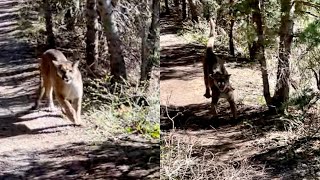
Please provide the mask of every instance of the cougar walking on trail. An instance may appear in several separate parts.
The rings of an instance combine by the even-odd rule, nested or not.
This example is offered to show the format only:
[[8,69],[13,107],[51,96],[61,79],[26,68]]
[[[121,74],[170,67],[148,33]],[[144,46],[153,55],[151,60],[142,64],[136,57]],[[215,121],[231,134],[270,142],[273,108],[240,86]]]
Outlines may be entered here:
[[54,109],[53,98],[53,90],[59,103],[62,108],[62,112],[75,124],[81,124],[81,105],[83,93],[83,86],[82,77],[80,71],[78,67],[80,61],[72,62],[67,59],[61,51],[54,49],[50,49],[43,53],[40,62],[40,76],[41,80],[40,89],[40,93],[38,98],[35,104],[32,109],[37,109],[44,95],[45,94],[48,99],[48,109]]
[[[214,31],[215,25],[212,19],[210,19],[210,33],[208,42],[206,48],[206,52],[203,61],[204,80],[206,89],[204,96],[207,98],[212,98],[211,104],[213,115],[216,116],[217,112],[216,108],[219,98],[225,98],[229,102],[232,113],[234,118],[237,118],[237,111],[233,92],[234,90],[231,85],[229,81],[231,75],[227,71],[224,65],[224,60],[216,56],[213,51],[214,41]],[[212,93],[210,95],[210,88]]]

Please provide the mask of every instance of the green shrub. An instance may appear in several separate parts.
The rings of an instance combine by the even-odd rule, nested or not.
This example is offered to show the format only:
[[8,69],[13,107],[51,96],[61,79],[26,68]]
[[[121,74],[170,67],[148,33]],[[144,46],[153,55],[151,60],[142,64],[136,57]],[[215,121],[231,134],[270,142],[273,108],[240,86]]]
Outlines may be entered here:
[[160,138],[160,126],[159,121],[160,111],[159,90],[155,91],[146,97],[148,93],[145,87],[132,86],[128,84],[118,85],[120,84],[111,85],[110,81],[110,77],[105,77],[107,78],[86,81],[84,87],[85,95],[83,104],[83,108],[86,113],[87,119],[97,126],[103,133],[113,134],[122,133],[130,133],[141,134],[151,138]]

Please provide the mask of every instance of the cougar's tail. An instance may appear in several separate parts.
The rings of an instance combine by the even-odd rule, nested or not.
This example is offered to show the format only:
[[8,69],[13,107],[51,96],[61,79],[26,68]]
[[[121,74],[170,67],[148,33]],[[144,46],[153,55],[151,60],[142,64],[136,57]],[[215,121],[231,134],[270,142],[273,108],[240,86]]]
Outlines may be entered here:
[[209,22],[210,24],[210,32],[209,37],[214,37],[215,28],[215,24],[212,18],[211,17]]
[[212,49],[214,44],[214,40],[215,36],[214,38],[215,32],[215,24],[212,18],[210,18],[210,23],[209,21],[210,25],[210,30],[209,39],[207,44],[207,48],[208,48]]

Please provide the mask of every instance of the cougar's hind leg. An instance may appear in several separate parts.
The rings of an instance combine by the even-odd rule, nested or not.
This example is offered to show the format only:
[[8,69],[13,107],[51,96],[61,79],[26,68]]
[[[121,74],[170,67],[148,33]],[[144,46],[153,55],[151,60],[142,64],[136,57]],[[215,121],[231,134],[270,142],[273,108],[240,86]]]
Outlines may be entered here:
[[206,59],[204,56],[203,61],[203,66],[204,78],[205,88],[206,88],[205,92],[204,97],[209,98],[211,97],[210,92],[209,77],[208,69],[207,65],[209,64],[206,63]]
[[41,83],[38,90],[39,95],[35,103],[35,104],[31,109],[33,110],[38,109],[39,105],[40,105],[41,101],[43,98],[43,96],[45,92],[45,87],[43,86],[43,82],[41,82]]
[[41,77],[45,75],[42,74],[41,65],[39,69],[40,71],[39,77],[40,83],[38,91],[38,97],[36,101],[35,100],[35,104],[31,109],[33,110],[38,109],[45,92],[44,79],[46,77]]

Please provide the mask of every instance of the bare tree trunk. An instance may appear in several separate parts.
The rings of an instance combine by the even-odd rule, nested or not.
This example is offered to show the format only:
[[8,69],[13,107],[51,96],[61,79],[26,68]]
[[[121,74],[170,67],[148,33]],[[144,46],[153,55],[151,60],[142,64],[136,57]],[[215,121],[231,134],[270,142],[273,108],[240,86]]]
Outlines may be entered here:
[[[255,61],[256,60],[255,58],[257,51],[257,40],[253,40],[253,42],[251,42],[248,40],[247,42],[248,46],[249,53],[250,59],[251,61]],[[249,15],[246,17],[247,27],[252,24],[253,24],[252,19],[254,18],[250,15]],[[249,37],[247,38],[249,39]]]
[[291,4],[292,4],[291,0],[281,0],[281,11],[282,15],[281,18],[281,22],[279,34],[280,38],[279,47],[279,58],[278,62],[277,79],[276,88],[274,96],[274,100],[276,107],[279,107],[289,99],[289,79],[290,77],[289,60],[291,52],[291,48],[293,36],[293,26],[294,24],[290,14],[291,10]]
[[149,52],[148,54],[149,49],[147,43],[146,27],[143,27],[142,38],[141,37],[142,42],[141,47],[141,64],[140,81],[140,85],[143,85],[145,82],[148,76],[146,71],[147,71],[148,60]]
[[191,13],[192,21],[195,22],[199,22],[197,9],[194,3],[193,4],[193,0],[188,0],[189,5]]
[[64,18],[67,30],[70,31],[74,31],[76,16],[76,12],[78,11],[80,7],[80,3],[79,0],[73,0],[72,6],[69,8],[68,9],[66,13]]
[[182,17],[184,21],[187,17],[187,7],[186,0],[182,0]]
[[122,44],[119,35],[118,31],[114,17],[114,13],[115,5],[116,7],[118,1],[116,0],[98,0],[98,10],[100,13],[103,24],[104,30],[106,34],[108,43],[108,50],[110,54],[110,64],[111,68],[112,82],[122,82],[124,81],[122,80],[127,78],[126,68],[121,45]]
[[180,2],[179,1],[181,0],[173,0],[174,2],[174,6],[177,7],[179,6]]
[[165,0],[165,10],[166,8],[165,14],[170,14],[170,11],[169,4],[168,0]]
[[55,38],[53,33],[53,29],[52,14],[50,2],[49,0],[43,0],[43,4],[45,20],[46,27],[47,43],[48,48],[55,48]]
[[208,21],[209,21],[211,16],[211,12],[209,2],[208,0],[200,0],[201,3],[203,7],[203,17]]
[[270,93],[269,85],[268,76],[267,66],[265,57],[264,40],[263,21],[263,16],[262,16],[260,7],[259,0],[252,0],[252,6],[253,10],[252,19],[256,26],[256,32],[258,36],[258,39],[256,45],[257,52],[255,55],[255,60],[256,58],[259,62],[261,66],[262,77],[263,83],[263,93],[267,104],[270,108],[272,101]]
[[251,43],[248,42],[248,46],[250,59],[252,61],[256,60],[255,59],[255,58],[257,51],[257,46],[256,48],[257,44],[257,43],[258,42],[254,41]]
[[[144,52],[146,52],[145,57],[147,57],[142,59],[140,84],[141,83],[142,83],[150,80],[151,76],[152,69],[155,63],[159,58],[159,52],[160,46],[159,41],[160,43],[159,34],[159,10],[160,0],[153,0],[152,3],[152,17],[151,26],[150,26],[148,35],[146,43],[146,48],[142,47]],[[143,37],[143,44],[145,41],[145,37]],[[145,36],[145,31],[144,34]]]
[[230,56],[231,54],[234,58],[235,54],[235,51],[233,39],[233,29],[235,21],[234,18],[235,18],[234,16],[233,7],[234,1],[232,0],[230,0],[229,5],[230,5],[229,10],[229,16],[231,17],[229,29],[229,46]]
[[97,68],[98,54],[98,30],[97,32],[98,26],[98,20],[97,7],[96,0],[87,0],[86,3],[86,23],[87,27],[86,36],[86,63],[93,73],[96,72]]

